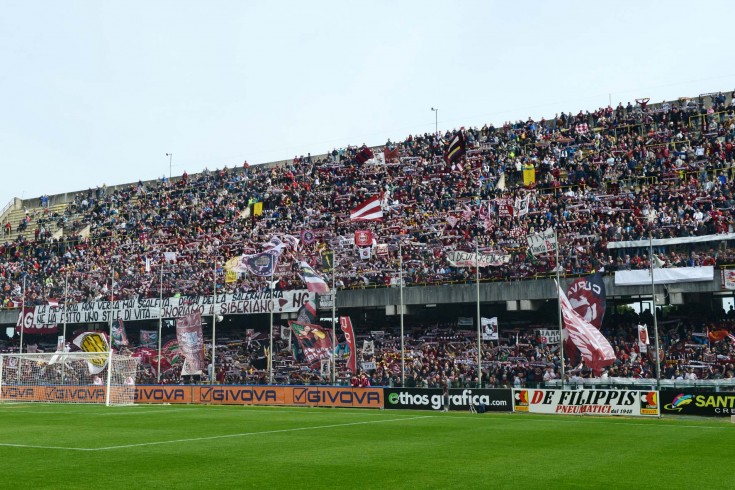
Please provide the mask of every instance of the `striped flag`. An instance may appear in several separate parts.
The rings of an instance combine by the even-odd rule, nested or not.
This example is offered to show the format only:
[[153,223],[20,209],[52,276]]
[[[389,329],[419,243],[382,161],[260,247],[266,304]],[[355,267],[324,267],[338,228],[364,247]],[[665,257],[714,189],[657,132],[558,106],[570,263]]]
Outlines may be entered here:
[[381,204],[381,195],[376,195],[351,210],[350,215],[350,220],[355,221],[369,221],[382,220],[383,216]]
[[462,157],[465,153],[466,149],[465,144],[464,134],[460,131],[452,140],[447,149],[444,156],[446,162],[453,165],[453,169],[462,171],[462,168],[458,168],[454,166]]
[[557,283],[559,298],[561,305],[564,327],[564,331],[579,350],[586,364],[592,368],[593,372],[598,376],[601,372],[603,367],[607,366],[613,363],[616,359],[614,351],[607,339],[595,327],[585,320],[575,311],[558,283]]
[[728,339],[734,343],[735,343],[735,335],[731,334],[733,333],[728,333],[727,335]]
[[298,262],[303,273],[300,276],[306,285],[308,292],[326,293],[330,291],[329,287],[322,277],[305,261]]

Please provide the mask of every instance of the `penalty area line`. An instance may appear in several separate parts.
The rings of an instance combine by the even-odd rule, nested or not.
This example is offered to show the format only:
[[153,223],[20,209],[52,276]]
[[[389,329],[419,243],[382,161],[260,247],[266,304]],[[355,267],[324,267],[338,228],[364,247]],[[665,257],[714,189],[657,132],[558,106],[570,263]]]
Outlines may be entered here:
[[49,449],[88,452],[101,451],[169,444],[223,439],[272,434],[325,429],[373,424],[432,418],[435,416],[417,416],[415,417],[405,417],[393,419],[356,422],[292,428],[221,435],[179,439],[172,440],[130,444],[93,448],[68,447],[35,445],[0,443],[0,447],[7,447],[37,449]]

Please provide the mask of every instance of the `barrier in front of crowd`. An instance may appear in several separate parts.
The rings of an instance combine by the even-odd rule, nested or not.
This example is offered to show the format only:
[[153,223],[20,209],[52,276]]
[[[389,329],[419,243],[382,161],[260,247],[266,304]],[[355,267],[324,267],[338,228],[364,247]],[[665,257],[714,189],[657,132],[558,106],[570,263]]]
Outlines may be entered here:
[[163,403],[241,405],[285,405],[329,407],[383,408],[383,388],[362,388],[311,386],[251,386],[229,385],[180,385],[174,386],[142,385],[136,387],[135,403]]
[[552,414],[573,414],[641,416],[660,416],[659,392],[654,390],[600,389],[602,390],[521,389],[513,389],[513,412]]
[[[635,416],[684,415],[722,417],[735,416],[735,393],[681,389],[659,391],[642,389],[450,389],[446,394],[439,388],[366,388],[310,386],[190,385],[140,385],[135,387],[135,403],[170,404],[259,405],[403,409],[439,411],[446,407],[453,411],[467,411],[480,408],[488,412],[513,412],[520,413],[612,415]],[[104,399],[102,387],[3,386],[3,401],[45,401],[75,403],[98,403]]]
[[694,415],[699,416],[722,417],[735,416],[735,392],[728,393],[709,391],[705,392],[688,390],[672,390],[670,391],[661,391],[660,401],[663,415]]
[[441,389],[421,388],[385,388],[383,397],[386,409],[443,410],[446,405],[449,410],[464,411],[469,411],[471,406],[475,408],[483,406],[485,411],[502,412],[512,412],[512,393],[510,389],[449,389],[446,398]]

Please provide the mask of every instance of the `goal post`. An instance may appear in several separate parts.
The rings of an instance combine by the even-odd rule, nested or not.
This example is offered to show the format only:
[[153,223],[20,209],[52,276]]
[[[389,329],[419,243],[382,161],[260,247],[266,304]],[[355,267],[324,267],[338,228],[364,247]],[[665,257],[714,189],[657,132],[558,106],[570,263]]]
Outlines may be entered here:
[[112,352],[58,352],[48,353],[0,354],[0,402],[86,403],[112,405],[130,405],[134,403],[135,395],[135,383],[137,363],[133,357],[116,354]]

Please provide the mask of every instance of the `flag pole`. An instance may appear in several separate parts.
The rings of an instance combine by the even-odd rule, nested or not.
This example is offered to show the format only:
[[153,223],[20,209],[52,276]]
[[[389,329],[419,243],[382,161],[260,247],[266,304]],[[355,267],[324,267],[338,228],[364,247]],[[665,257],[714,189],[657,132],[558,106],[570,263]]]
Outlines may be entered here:
[[402,244],[399,237],[399,285],[400,307],[400,323],[401,345],[401,387],[405,387],[405,355],[404,332],[404,309],[403,286],[403,275],[402,252]]
[[[268,367],[269,379],[268,384],[271,385],[273,384],[272,357],[273,357],[273,309],[271,306],[269,315],[270,321],[270,328],[268,360]],[[271,255],[271,273],[269,286],[269,290],[271,294],[271,299],[274,297],[273,292],[273,285],[275,266],[274,260]]]
[[27,274],[23,276],[23,287],[21,305],[21,314],[20,312],[21,324],[20,339],[19,354],[22,354],[23,343],[23,339],[25,327],[25,314],[24,314],[26,294],[26,282]]
[[480,298],[480,291],[479,282],[480,278],[479,269],[479,237],[475,237],[476,271],[476,297],[477,319],[477,330],[478,338],[477,336],[478,358],[478,388],[482,389],[482,377],[481,354],[481,321]]
[[[65,273],[65,279],[64,302],[63,325],[62,335],[64,340],[62,347],[62,352],[65,350],[66,344],[65,345],[66,337],[68,305],[68,264]],[[62,362],[62,385],[65,378],[65,362]]]
[[110,406],[112,372],[113,368],[112,364],[113,360],[113,336],[112,334],[114,298],[115,272],[115,268],[113,263],[112,268],[111,282],[110,299],[110,308],[109,331],[109,342],[108,363],[107,367],[105,405]]
[[556,283],[557,289],[558,311],[558,321],[560,336],[560,341],[559,345],[560,351],[560,365],[561,387],[563,390],[565,379],[565,365],[564,352],[563,329],[563,324],[561,302],[561,295],[560,272],[561,268],[559,256],[559,243],[556,226],[554,229],[554,237],[556,257]]
[[214,260],[213,273],[213,312],[212,316],[213,321],[212,342],[212,371],[210,377],[210,384],[214,384],[216,376],[216,328],[216,322],[217,314],[216,310],[217,298],[217,261],[215,256]]
[[656,371],[656,382],[657,390],[660,390],[660,367],[659,344],[659,338],[657,322],[656,307],[655,285],[653,263],[652,233],[649,229],[649,265],[651,277],[652,299],[652,309],[654,333],[655,345]]
[[333,344],[331,352],[332,370],[332,384],[336,386],[336,358],[335,354],[336,344],[336,328],[335,324],[336,320],[336,283],[335,279],[336,275],[336,251],[332,250],[332,255],[332,325],[332,340]]
[[159,293],[159,308],[158,331],[158,350],[157,379],[157,383],[160,384],[160,379],[161,359],[162,349],[161,345],[162,329],[163,301],[162,303],[163,293],[163,262],[161,262],[160,265]]

